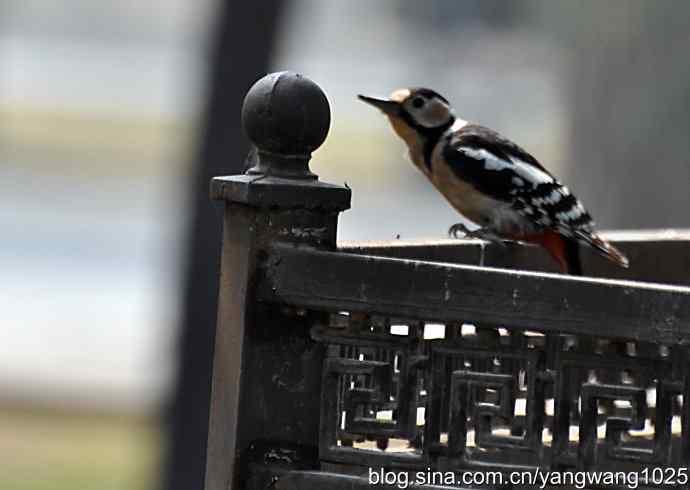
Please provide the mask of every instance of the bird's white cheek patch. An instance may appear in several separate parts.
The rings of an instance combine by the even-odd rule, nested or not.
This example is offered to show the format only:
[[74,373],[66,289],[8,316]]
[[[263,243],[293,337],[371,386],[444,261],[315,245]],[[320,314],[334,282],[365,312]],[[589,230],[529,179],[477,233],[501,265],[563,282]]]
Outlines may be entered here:
[[413,109],[414,113],[414,118],[416,119],[417,123],[424,127],[431,128],[436,127],[445,123],[449,120],[450,116],[448,106],[442,103],[441,101],[434,99],[427,102],[423,109]]

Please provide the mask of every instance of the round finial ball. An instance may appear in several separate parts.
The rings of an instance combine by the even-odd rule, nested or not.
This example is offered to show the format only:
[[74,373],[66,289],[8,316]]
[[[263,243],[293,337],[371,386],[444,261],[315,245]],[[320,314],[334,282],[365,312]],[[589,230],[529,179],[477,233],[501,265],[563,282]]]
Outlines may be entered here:
[[330,124],[330,108],[327,98],[319,86],[309,79],[297,73],[285,71],[267,75],[256,82],[250,89],[245,97],[242,110],[242,120],[244,128],[252,142],[261,150],[282,155],[300,155],[308,158],[324,141],[328,133]]

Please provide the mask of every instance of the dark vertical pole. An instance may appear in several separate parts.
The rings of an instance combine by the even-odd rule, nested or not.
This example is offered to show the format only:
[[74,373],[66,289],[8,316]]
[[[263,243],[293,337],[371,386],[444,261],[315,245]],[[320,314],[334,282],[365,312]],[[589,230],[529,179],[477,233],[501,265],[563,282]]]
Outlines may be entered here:
[[191,182],[191,214],[186,238],[185,267],[182,292],[184,296],[177,359],[176,384],[167,417],[168,440],[164,463],[163,488],[167,490],[186,490],[202,488],[204,477],[213,351],[217,305],[218,270],[221,238],[220,216],[208,198],[208,182],[213,175],[243,172],[243,157],[248,145],[241,132],[239,114],[243,95],[255,79],[267,72],[270,55],[283,0],[269,0],[255,2],[226,0],[220,4],[209,58],[208,91],[200,149]]
[[[287,315],[277,306],[255,303],[253,287],[260,275],[271,273],[273,245],[285,242],[330,250],[335,249],[338,213],[350,206],[350,189],[320,182],[309,170],[308,163],[312,152],[325,141],[330,122],[330,109],[324,94],[317,85],[300,75],[283,72],[269,75],[258,81],[247,94],[242,111],[243,124],[256,149],[255,165],[244,175],[215,178],[212,183],[212,197],[225,202],[225,212],[217,329],[215,344],[205,490],[265,488],[280,472],[290,468],[316,468],[317,460],[321,376],[325,347],[313,341],[308,333],[315,315],[297,311]],[[278,463],[284,467],[279,472],[273,463]]]

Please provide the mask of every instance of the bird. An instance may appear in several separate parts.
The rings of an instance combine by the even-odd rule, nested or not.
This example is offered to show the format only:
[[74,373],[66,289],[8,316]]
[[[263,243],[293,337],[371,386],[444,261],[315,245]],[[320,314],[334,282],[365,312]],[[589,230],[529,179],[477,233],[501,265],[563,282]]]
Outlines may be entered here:
[[583,275],[580,253],[580,245],[588,246],[621,267],[629,268],[629,260],[624,254],[596,232],[594,221],[579,199],[533,156],[521,147],[492,129],[457,117],[448,100],[432,89],[420,87],[397,89],[387,98],[358,95],[360,100],[380,110],[389,120],[394,131],[406,144],[411,161],[460,214],[477,225],[478,229],[470,230],[462,223],[456,223],[449,228],[448,233],[451,237],[465,236],[502,244],[506,241],[526,242],[542,246],[555,260],[563,274]]

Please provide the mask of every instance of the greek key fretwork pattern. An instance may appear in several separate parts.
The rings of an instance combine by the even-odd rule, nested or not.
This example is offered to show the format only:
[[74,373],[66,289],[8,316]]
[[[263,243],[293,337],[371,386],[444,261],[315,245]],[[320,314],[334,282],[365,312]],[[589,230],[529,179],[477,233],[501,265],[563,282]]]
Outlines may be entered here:
[[[553,458],[557,466],[574,466],[580,469],[603,468],[613,465],[633,470],[638,465],[667,466],[683,460],[679,444],[682,413],[679,397],[683,391],[683,383],[674,380],[671,371],[674,363],[669,360],[628,357],[610,357],[582,354],[564,353],[559,357],[555,417],[554,431]],[[572,440],[570,428],[564,421],[578,421],[577,440]],[[611,372],[624,372],[620,384],[612,384]],[[589,379],[581,383],[576,373],[589,372]],[[579,399],[579,410],[576,404]]]
[[[432,389],[443,384],[449,371],[450,396],[446,404],[439,397],[430,396],[430,417],[450,410],[447,428],[447,445],[440,444],[440,453],[461,466],[470,466],[474,463],[484,464],[508,450],[513,450],[516,454],[512,464],[520,462],[524,465],[537,466],[542,447],[542,437],[544,414],[544,382],[541,369],[541,353],[537,351],[514,351],[504,348],[488,350],[459,347],[463,343],[456,340],[457,346],[451,347],[449,343],[432,349],[434,362]],[[437,426],[430,424],[426,434],[428,441],[443,441],[443,432],[435,432]],[[480,366],[487,366],[489,360],[492,372],[479,371]],[[473,442],[469,444],[468,435],[473,432]]]
[[461,324],[441,324],[343,312],[331,315],[331,324],[315,326],[311,337],[327,346],[328,354],[323,373],[320,453],[322,461],[329,463],[417,468],[462,469],[466,468],[527,469],[633,470],[648,467],[690,465],[688,410],[683,402],[690,396],[688,369],[690,362],[686,349],[601,338],[589,338]]

